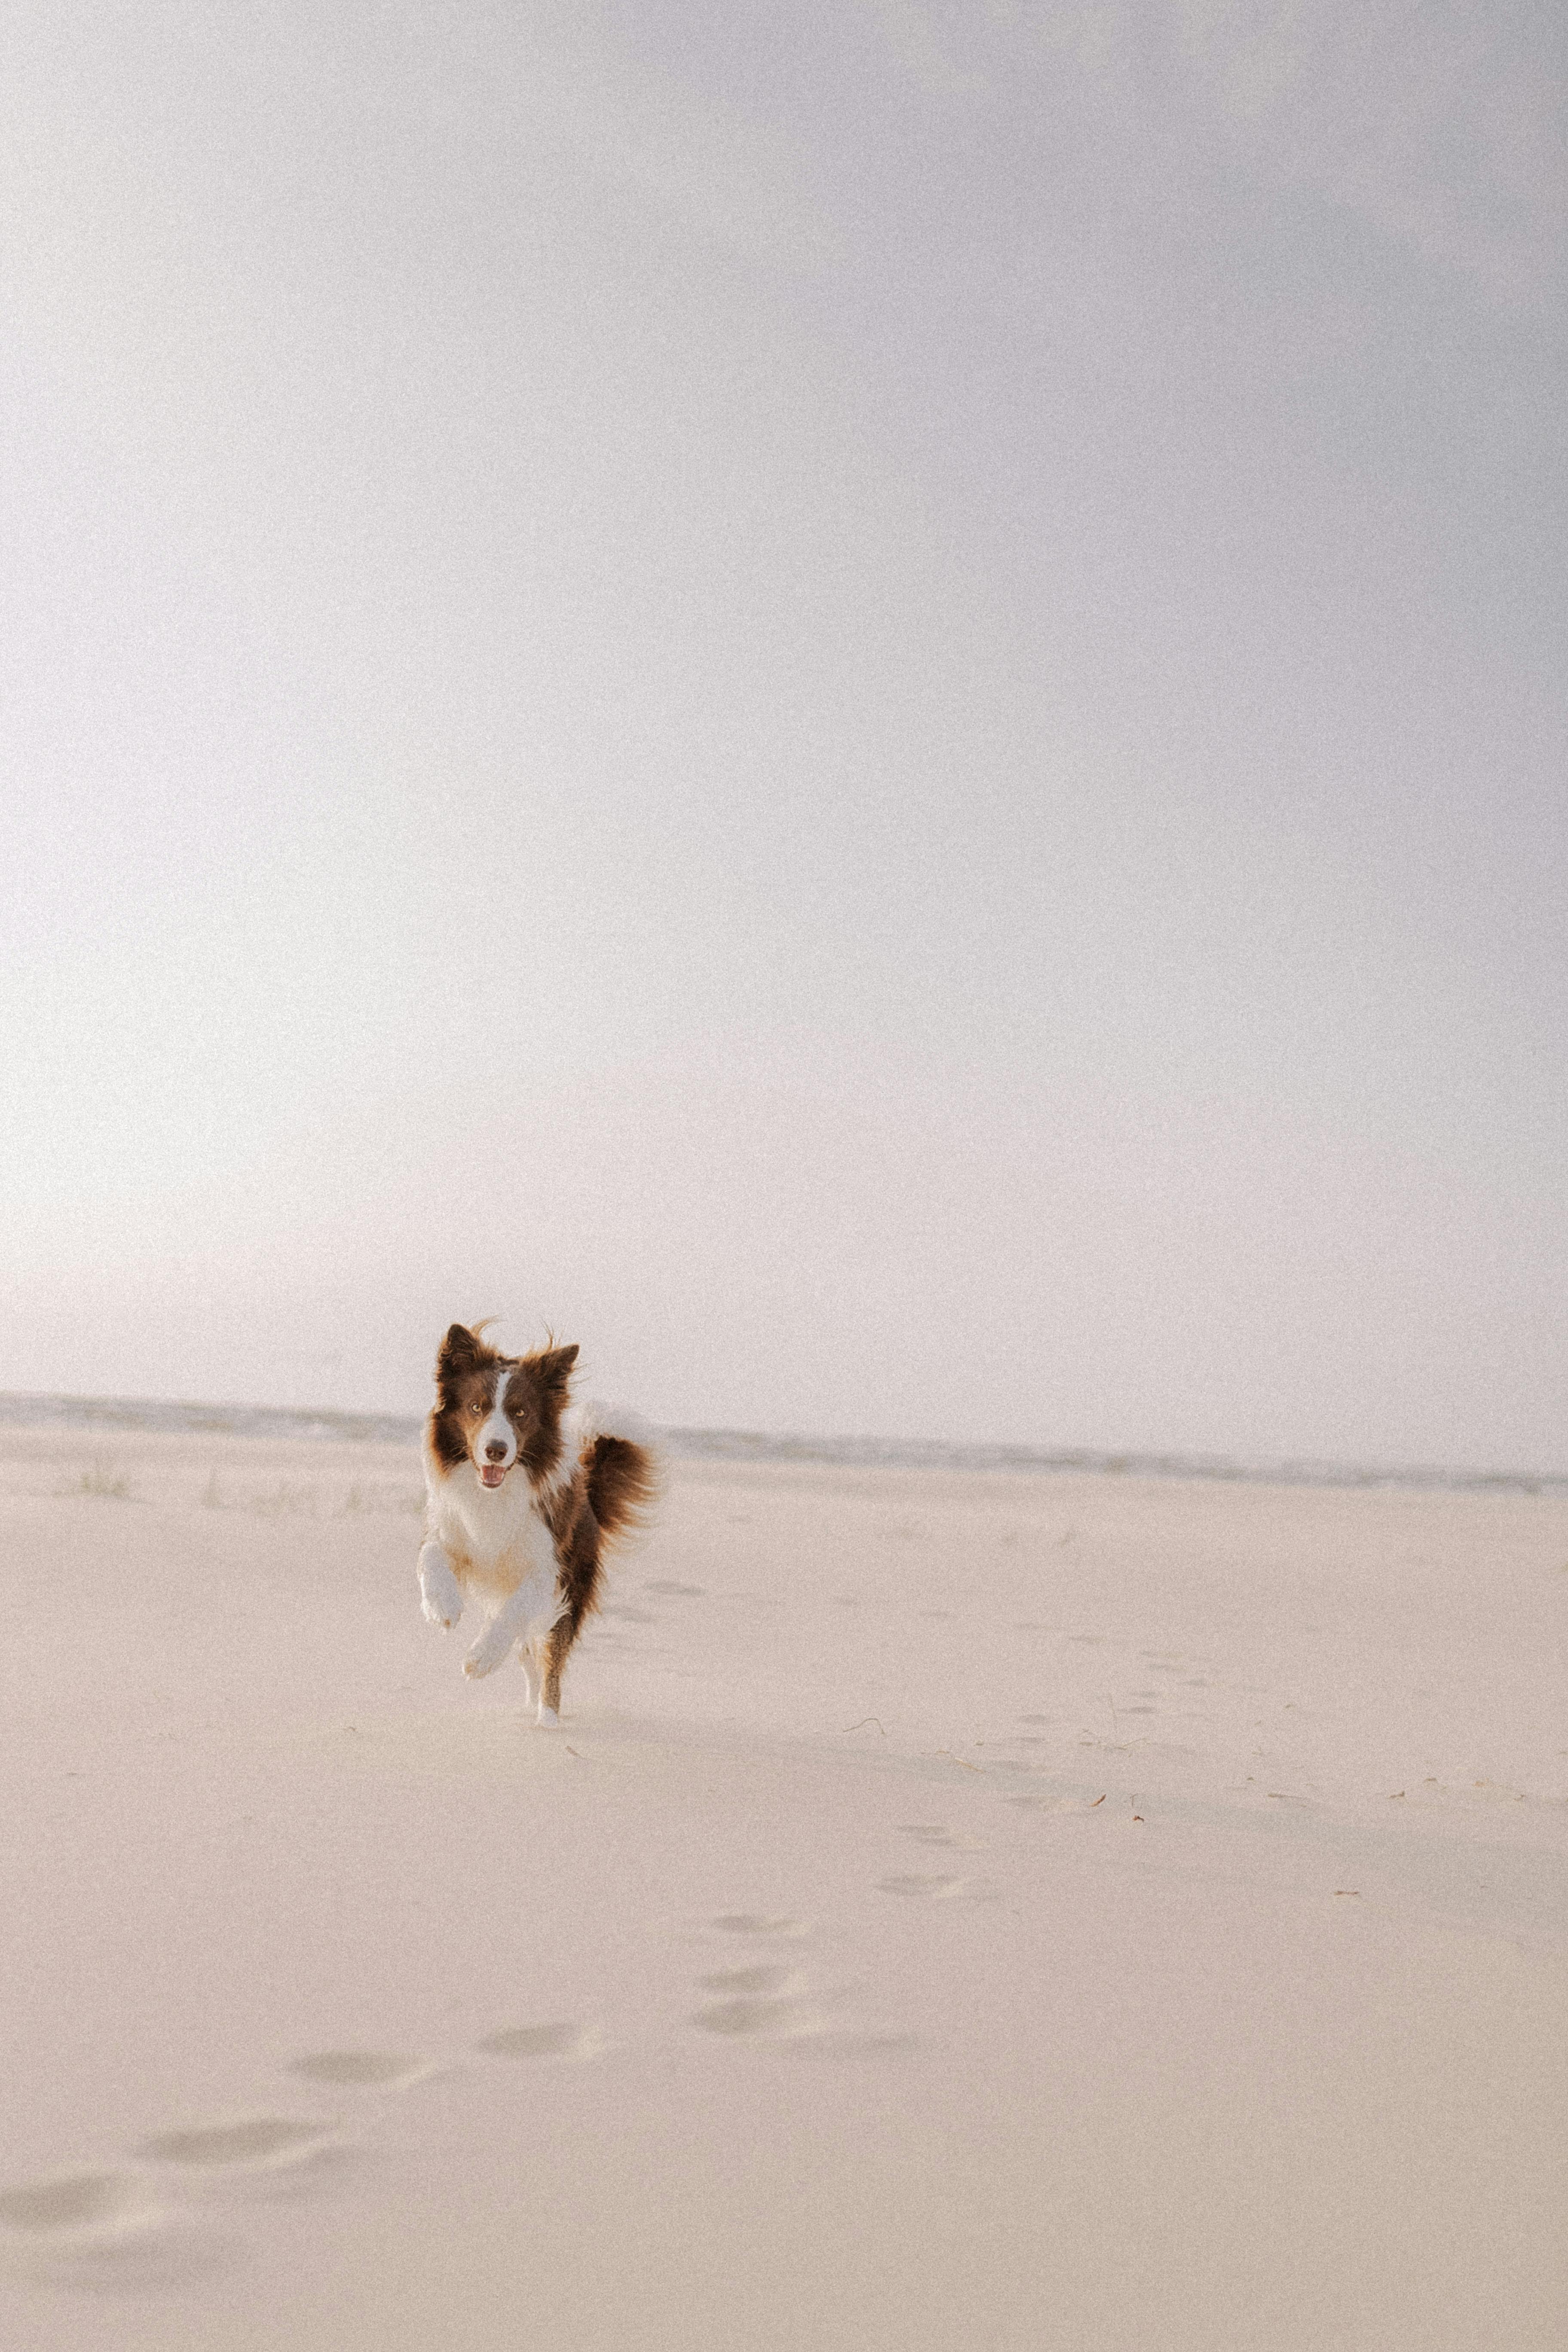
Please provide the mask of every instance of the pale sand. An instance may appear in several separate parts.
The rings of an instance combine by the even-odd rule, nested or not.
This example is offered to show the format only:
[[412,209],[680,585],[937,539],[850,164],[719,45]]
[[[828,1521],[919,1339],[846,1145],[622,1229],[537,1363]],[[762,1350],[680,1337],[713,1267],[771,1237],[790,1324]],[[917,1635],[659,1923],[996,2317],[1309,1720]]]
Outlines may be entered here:
[[3,1444],[4,2158],[0,2168],[0,2342],[32,2352],[561,2347],[1119,2352],[1514,2352],[1568,2344],[1568,1883],[1567,1506],[1556,1499],[816,1469],[679,1466],[658,1533],[616,1572],[611,1609],[573,1658],[559,1735],[525,1724],[515,1668],[475,1686],[416,1603],[417,1465],[401,1450],[8,1433]]

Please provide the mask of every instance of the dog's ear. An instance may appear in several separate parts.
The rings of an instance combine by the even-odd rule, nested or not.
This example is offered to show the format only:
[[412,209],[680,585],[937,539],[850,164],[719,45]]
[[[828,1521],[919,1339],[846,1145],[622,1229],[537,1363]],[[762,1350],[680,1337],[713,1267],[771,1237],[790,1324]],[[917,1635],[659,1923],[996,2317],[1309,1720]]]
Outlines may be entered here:
[[438,1383],[444,1385],[473,1368],[479,1360],[479,1343],[474,1332],[455,1322],[448,1329],[438,1350],[436,1368],[436,1377]]
[[570,1375],[579,1354],[578,1345],[550,1349],[529,1360],[538,1388],[542,1393],[559,1399],[563,1398],[569,1383]]

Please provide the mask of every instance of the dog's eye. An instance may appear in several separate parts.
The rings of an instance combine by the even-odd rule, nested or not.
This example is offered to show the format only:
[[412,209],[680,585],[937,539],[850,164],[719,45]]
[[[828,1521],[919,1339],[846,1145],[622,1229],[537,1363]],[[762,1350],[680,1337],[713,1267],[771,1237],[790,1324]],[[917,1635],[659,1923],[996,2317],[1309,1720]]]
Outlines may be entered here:
[[482,1403],[477,1400],[469,1403],[468,1411],[471,1416],[478,1417],[483,1412]]

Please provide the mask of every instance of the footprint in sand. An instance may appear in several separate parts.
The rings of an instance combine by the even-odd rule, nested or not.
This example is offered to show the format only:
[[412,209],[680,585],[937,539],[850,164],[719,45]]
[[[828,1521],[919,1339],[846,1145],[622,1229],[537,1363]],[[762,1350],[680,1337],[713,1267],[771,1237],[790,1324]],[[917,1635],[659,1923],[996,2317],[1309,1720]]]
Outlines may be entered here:
[[727,2034],[782,2036],[816,2030],[816,2010],[804,1998],[803,1980],[797,1972],[778,1964],[759,1964],[708,1973],[699,1980],[706,1992],[715,1997],[691,2021],[705,2031]]
[[642,1588],[647,1592],[682,1597],[704,1597],[707,1589],[695,1584],[670,1580],[646,1580]]
[[704,1976],[700,1980],[703,1987],[710,1990],[732,1995],[773,1993],[791,1981],[792,1972],[784,1967],[769,1964],[754,1966],[717,1971]]
[[728,1913],[715,1917],[710,1924],[721,1931],[743,1936],[776,1936],[788,1938],[801,1937],[808,1932],[805,1923],[787,1916],[772,1916],[751,1913]]
[[901,1833],[925,1844],[957,1851],[972,1852],[982,1850],[984,1842],[960,1834],[945,1825],[921,1823],[907,1823],[899,1825]]
[[132,2173],[93,2171],[55,2175],[0,2192],[0,2272],[75,2287],[146,2289],[172,2286],[225,2266],[237,2251],[230,2242],[190,2224],[174,2221],[152,2196],[146,2183]]
[[146,2139],[139,2152],[151,2161],[203,2171],[269,2170],[303,2163],[325,2150],[334,2140],[330,2126],[275,2116],[261,2116],[225,2124],[167,2131]]
[[968,1891],[969,1881],[960,1877],[917,1874],[890,1875],[877,1882],[880,1890],[904,1897],[932,1899],[953,1899]]
[[780,1993],[770,1995],[741,1995],[715,2001],[695,2014],[692,2022],[706,2032],[728,2035],[790,2038],[820,2031],[820,2013],[815,2003],[800,1992]]
[[561,2021],[545,2024],[502,2028],[481,2038],[475,2047],[485,2053],[516,2060],[541,2057],[588,2058],[600,2053],[605,2045],[592,2028],[577,2022]]
[[6,2230],[36,2237],[120,2231],[144,2224],[157,2216],[139,2182],[131,2175],[89,2172],[58,2176],[0,2192],[0,2222]]
[[781,2045],[792,2059],[822,2061],[872,2057],[914,2050],[917,2037],[911,2033],[823,2030],[786,2039]]
[[904,2045],[909,2037],[847,2032],[830,2032],[824,2011],[846,1999],[844,1991],[811,1993],[797,1974],[781,1967],[762,1966],[714,1972],[700,1979],[706,1991],[718,1996],[694,2015],[691,2021],[703,2032],[733,2038],[759,2040],[817,2056],[867,2054],[879,2049]]
[[912,2035],[830,2028],[823,2012],[847,1997],[842,1991],[815,1995],[803,1989],[799,1978],[783,1968],[763,1966],[715,1972],[700,1979],[706,1991],[722,1996],[695,2013],[691,2022],[704,2032],[732,2038],[763,2041],[795,2056],[831,2059],[873,2056],[913,2047]]
[[306,2080],[339,2087],[399,2089],[409,2086],[430,2072],[429,2063],[420,2057],[363,2050],[342,2050],[310,2053],[295,2060],[287,2071]]

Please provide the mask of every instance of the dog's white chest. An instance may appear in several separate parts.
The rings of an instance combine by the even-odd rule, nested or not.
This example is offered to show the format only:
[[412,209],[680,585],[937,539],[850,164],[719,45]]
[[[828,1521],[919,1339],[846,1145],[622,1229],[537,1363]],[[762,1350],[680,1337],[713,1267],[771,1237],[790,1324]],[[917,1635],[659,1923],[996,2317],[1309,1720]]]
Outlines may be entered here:
[[555,1557],[552,1538],[525,1487],[485,1490],[467,1465],[431,1494],[430,1530],[446,1547],[460,1581],[473,1582],[499,1594],[510,1594],[531,1576],[553,1580]]

